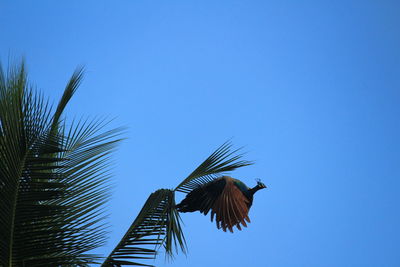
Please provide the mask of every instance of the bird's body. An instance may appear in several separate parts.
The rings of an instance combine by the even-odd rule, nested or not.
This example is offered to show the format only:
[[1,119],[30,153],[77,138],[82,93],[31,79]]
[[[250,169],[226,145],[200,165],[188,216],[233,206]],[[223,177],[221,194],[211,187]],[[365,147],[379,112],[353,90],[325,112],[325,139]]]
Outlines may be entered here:
[[176,207],[180,212],[190,212],[199,211],[206,216],[211,209],[211,218],[212,222],[215,214],[217,227],[222,228],[225,232],[228,228],[232,233],[234,225],[241,231],[241,224],[246,227],[247,226],[246,221],[250,222],[248,215],[248,213],[253,201],[253,194],[260,189],[265,188],[264,184],[260,182],[253,188],[249,188],[242,181],[227,176],[223,176],[219,178],[200,186],[189,193],[187,195]]

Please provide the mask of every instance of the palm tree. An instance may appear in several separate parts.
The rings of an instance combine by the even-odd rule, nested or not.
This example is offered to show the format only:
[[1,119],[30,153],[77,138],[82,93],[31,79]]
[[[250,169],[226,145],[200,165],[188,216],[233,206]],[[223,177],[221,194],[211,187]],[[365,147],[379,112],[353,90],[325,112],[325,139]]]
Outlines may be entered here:
[[82,69],[78,69],[71,77],[57,106],[54,111],[47,100],[28,83],[24,63],[9,69],[6,74],[0,67],[0,241],[0,266],[85,266],[98,260],[100,256],[87,253],[93,249],[103,245],[106,239],[106,228],[104,208],[110,193],[109,157],[120,139],[121,129],[104,130],[108,122],[101,120],[72,122],[70,126],[62,117],[63,111],[82,80]]
[[79,69],[72,75],[56,108],[52,109],[48,101],[28,83],[24,63],[5,72],[0,68],[0,266],[88,266],[103,261],[102,266],[116,266],[129,265],[152,266],[138,261],[154,258],[162,246],[170,257],[180,249],[186,253],[186,244],[181,227],[179,214],[175,207],[175,192],[187,193],[198,185],[214,179],[219,175],[250,164],[251,162],[241,160],[241,154],[231,150],[231,145],[228,141],[220,147],[174,189],[160,189],[151,194],[137,217],[119,243],[105,260],[100,256],[89,252],[104,244],[106,239],[105,205],[110,195],[110,157],[116,146],[121,140],[122,128],[107,130],[107,120],[82,120],[68,124],[62,115],[63,111],[82,80],[83,70]]

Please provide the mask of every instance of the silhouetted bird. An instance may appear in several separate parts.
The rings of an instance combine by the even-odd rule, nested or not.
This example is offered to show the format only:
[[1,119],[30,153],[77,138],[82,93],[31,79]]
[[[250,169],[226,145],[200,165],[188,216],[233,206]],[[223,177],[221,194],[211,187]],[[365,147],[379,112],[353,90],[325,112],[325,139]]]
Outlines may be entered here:
[[241,229],[240,223],[247,228],[247,225],[245,221],[250,222],[248,215],[248,213],[253,201],[253,196],[255,192],[266,187],[259,179],[256,186],[252,188],[247,187],[244,183],[239,180],[227,176],[223,176],[219,178],[200,186],[188,193],[184,199],[176,207],[179,212],[190,212],[199,211],[206,216],[211,209],[211,222],[216,215],[216,223],[218,229],[222,228],[225,232],[228,228],[232,233],[235,225],[240,231]]

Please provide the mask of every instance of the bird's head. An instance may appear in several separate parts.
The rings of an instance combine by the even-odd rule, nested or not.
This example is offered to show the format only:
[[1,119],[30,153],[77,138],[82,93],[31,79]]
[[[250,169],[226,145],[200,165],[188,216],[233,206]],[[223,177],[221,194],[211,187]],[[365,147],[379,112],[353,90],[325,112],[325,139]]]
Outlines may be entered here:
[[263,183],[262,183],[260,179],[256,179],[257,185],[254,187],[250,189],[249,188],[249,192],[251,196],[255,194],[254,193],[261,189],[267,188],[265,187],[267,186]]
[[256,179],[257,185],[257,187],[260,189],[267,188],[265,184],[260,181],[262,180],[258,178]]

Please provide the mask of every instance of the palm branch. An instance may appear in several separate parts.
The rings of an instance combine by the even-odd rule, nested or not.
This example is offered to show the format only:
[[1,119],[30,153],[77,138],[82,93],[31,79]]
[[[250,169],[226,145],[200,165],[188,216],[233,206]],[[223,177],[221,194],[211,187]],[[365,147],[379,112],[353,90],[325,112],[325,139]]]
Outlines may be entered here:
[[227,172],[229,172],[241,167],[247,166],[252,164],[252,162],[241,160],[243,154],[238,153],[241,149],[231,150],[232,146],[231,142],[226,142],[216,150],[173,190],[163,189],[157,191],[150,196],[137,217],[134,222],[116,247],[107,258],[102,267],[127,265],[154,266],[137,262],[137,260],[148,259],[154,259],[160,247],[164,246],[167,255],[173,256],[174,249],[177,253],[179,248],[186,254],[186,243],[180,223],[181,219],[175,205],[175,200],[174,195],[176,191],[186,193],[200,185],[208,182]]
[[[119,243],[106,259],[102,266],[116,266],[127,265],[150,266],[154,265],[144,264],[135,261],[146,259],[154,259],[157,253],[157,248],[165,243],[170,243],[172,239],[176,239],[181,243],[183,237],[181,235],[173,236],[177,233],[176,228],[180,229],[179,222],[177,219],[176,214],[172,214],[170,209],[173,205],[174,193],[172,190],[164,189],[160,189],[150,195],[140,212],[124,236]],[[165,237],[173,235],[169,241],[164,241]],[[167,232],[172,230],[172,232]]]
[[89,254],[91,250],[104,244],[107,225],[104,222],[104,204],[109,195],[109,157],[119,140],[120,129],[104,131],[106,123],[99,121],[75,123],[69,126],[61,119],[63,111],[82,79],[83,70],[77,70],[72,76],[54,113],[47,100],[28,84],[24,63],[18,67],[12,68],[6,73],[0,69],[0,243],[0,266],[86,266],[97,261],[100,256]]
[[251,161],[240,160],[243,156],[240,152],[241,148],[231,151],[232,144],[229,140],[223,144],[215,151],[201,164],[186,178],[174,189],[180,192],[187,193],[201,185],[209,182],[213,180],[219,176],[225,173],[235,170],[235,169],[253,164]]

